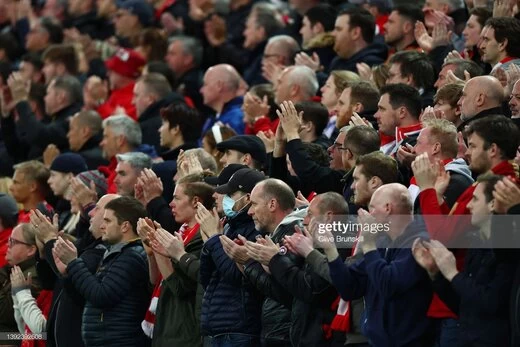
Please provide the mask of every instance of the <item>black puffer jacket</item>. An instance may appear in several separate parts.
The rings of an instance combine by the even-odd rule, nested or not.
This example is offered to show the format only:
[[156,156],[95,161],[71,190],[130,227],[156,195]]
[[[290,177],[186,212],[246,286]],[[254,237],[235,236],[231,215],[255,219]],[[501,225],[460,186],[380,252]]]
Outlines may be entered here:
[[[258,290],[266,296],[263,303],[261,324],[262,328],[261,336],[267,343],[273,342],[290,344],[291,312],[293,297],[285,288],[263,269],[262,265],[253,261],[249,261],[244,268],[244,274],[247,279]],[[294,234],[294,226],[301,223],[306,210],[300,210],[292,213],[285,218],[272,235],[272,239],[274,243],[282,243],[284,236]],[[302,261],[297,259],[292,253],[285,256],[289,257],[300,266]]]
[[[200,278],[202,286],[205,290],[202,306],[201,326],[203,336],[212,336],[229,333],[239,333],[259,336],[262,327],[258,324],[261,314],[262,297],[255,291],[248,290],[244,283],[244,278],[233,260],[229,258],[223,249],[219,235],[214,235],[205,244],[201,256]],[[239,234],[251,241],[254,241],[259,232],[255,230],[254,222],[245,209],[226,224],[223,234],[234,240]]]
[[300,257],[295,263],[289,256],[277,254],[273,257],[269,264],[269,268],[274,279],[279,283],[293,296],[291,325],[291,342],[293,346],[307,346],[311,347],[316,346],[330,346],[331,339],[326,338],[325,334],[322,328],[323,325],[330,325],[335,315],[335,311],[331,310],[331,304],[336,300],[338,293],[332,285],[313,271],[310,265],[304,263],[304,259]]
[[79,258],[72,261],[67,267],[67,272],[79,293],[87,300],[83,314],[82,334],[85,345],[90,346],[146,346],[147,340],[141,327],[141,323],[149,304],[151,293],[149,286],[149,281],[147,257],[140,240],[135,240],[128,243],[113,245],[110,251],[105,254],[96,274],[90,272],[83,259]]

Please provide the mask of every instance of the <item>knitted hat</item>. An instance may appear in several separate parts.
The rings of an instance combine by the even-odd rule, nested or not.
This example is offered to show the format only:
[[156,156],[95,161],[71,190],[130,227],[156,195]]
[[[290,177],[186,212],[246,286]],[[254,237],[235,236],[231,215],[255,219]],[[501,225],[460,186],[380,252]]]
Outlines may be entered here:
[[106,179],[104,175],[100,171],[96,170],[89,170],[91,171],[80,172],[76,177],[80,179],[82,183],[89,187],[92,181],[94,182],[96,188],[96,192],[99,198],[106,194],[108,188]]
[[50,167],[50,170],[59,172],[64,173],[72,173],[76,175],[81,172],[88,170],[88,168],[84,159],[82,156],[76,153],[64,153],[57,156],[53,161]]

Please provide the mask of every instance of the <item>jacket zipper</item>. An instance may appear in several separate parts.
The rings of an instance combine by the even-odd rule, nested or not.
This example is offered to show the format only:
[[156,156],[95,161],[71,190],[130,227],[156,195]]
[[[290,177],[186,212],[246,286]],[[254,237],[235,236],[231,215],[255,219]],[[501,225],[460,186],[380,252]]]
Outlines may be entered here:
[[104,313],[102,311],[101,315],[100,319],[101,317],[101,322],[103,322],[104,315],[103,317]]

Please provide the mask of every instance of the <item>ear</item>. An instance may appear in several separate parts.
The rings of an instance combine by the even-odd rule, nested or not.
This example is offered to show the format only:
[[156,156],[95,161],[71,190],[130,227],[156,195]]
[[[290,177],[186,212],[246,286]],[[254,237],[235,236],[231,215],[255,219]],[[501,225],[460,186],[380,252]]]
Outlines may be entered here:
[[500,43],[498,43],[499,50],[501,51],[505,51],[508,44],[508,39],[504,39],[504,41]]
[[37,246],[33,245],[35,246],[31,246],[30,250],[28,251],[28,255],[29,257],[33,257],[38,249]]
[[405,117],[408,113],[405,107],[404,106],[400,106],[402,107],[399,107],[397,114],[398,114],[398,118],[401,119]]
[[357,113],[362,113],[364,109],[363,105],[359,102],[356,102],[354,106],[353,104],[352,110]]
[[116,137],[116,142],[119,148],[120,147],[124,145],[122,144],[124,144],[126,140],[124,136],[125,135],[120,135]]
[[253,160],[250,154],[248,153],[247,153],[243,155],[241,159],[243,164],[249,166],[251,166],[253,162]]
[[488,207],[488,208],[491,212],[494,211],[495,199],[493,198],[492,200],[487,203]]
[[368,184],[370,188],[372,191],[373,192],[378,188],[383,185],[383,183],[381,179],[377,176],[373,176],[369,181]]
[[172,136],[173,136],[177,135],[180,131],[180,127],[178,124],[175,126],[170,128],[169,131]]
[[460,116],[461,114],[460,105],[459,107],[458,103],[455,109],[455,114],[456,116]]
[[359,27],[355,27],[350,30],[350,35],[352,40],[356,40],[360,38],[361,36],[361,28]]
[[490,157],[492,157],[499,158],[501,154],[499,149],[497,145],[494,143],[492,143],[490,147],[487,151],[489,152]]
[[325,30],[322,24],[323,23],[317,22],[311,29],[314,34],[320,34],[325,32]]
[[36,192],[38,189],[38,184],[34,181],[29,184],[30,190],[32,192]]
[[479,106],[481,106],[485,103],[486,95],[483,93],[479,93],[476,100],[476,104]]
[[92,133],[92,129],[90,127],[86,126],[80,128],[80,133],[82,137],[87,138],[91,137]]
[[199,197],[195,196],[192,200],[192,204],[193,208],[197,209],[196,208],[198,203],[201,202],[202,202]]
[[277,202],[275,199],[270,199],[267,204],[267,206],[269,210],[274,212],[277,208],[278,203]]
[[295,83],[290,86],[290,95],[293,97],[299,94],[300,90],[300,86]]
[[442,146],[440,142],[436,142],[433,146],[432,154],[436,154],[441,152],[441,148]]
[[402,27],[404,33],[406,34],[414,31],[414,24],[410,21],[405,21]]

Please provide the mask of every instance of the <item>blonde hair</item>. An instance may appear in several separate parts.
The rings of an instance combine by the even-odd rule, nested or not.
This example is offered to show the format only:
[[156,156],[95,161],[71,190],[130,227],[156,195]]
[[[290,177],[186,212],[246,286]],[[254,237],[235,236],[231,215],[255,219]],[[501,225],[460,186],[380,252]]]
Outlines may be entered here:
[[333,78],[334,83],[337,97],[339,98],[344,89],[348,88],[353,84],[361,80],[359,75],[353,72],[344,70],[336,70],[331,72],[331,75]]
[[441,143],[441,152],[442,154],[451,158],[455,158],[458,152],[457,129],[455,125],[451,122],[445,119],[430,119],[423,121],[423,128],[427,128],[430,129],[430,138]]

